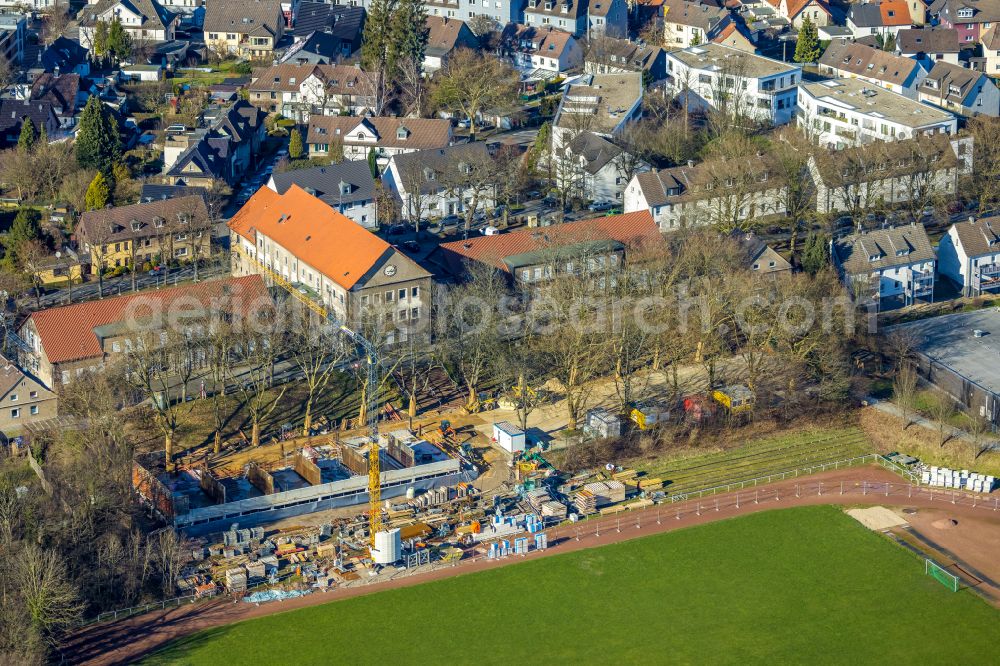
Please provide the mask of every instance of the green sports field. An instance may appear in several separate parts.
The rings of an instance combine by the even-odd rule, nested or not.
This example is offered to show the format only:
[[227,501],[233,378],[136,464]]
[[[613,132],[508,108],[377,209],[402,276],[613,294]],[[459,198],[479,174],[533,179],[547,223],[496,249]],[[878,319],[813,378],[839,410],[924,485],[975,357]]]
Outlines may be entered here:
[[146,661],[155,664],[301,664],[524,663],[532,662],[717,664],[722,663],[990,663],[1000,642],[1000,613],[966,590],[955,594],[925,575],[922,561],[832,507],[807,507],[767,512],[586,551],[581,551],[258,619],[195,635]]

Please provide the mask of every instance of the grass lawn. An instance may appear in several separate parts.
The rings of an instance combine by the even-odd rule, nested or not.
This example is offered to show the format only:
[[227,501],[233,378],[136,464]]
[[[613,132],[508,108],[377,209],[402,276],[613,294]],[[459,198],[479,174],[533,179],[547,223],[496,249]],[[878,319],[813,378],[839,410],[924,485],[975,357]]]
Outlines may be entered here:
[[339,663],[538,663],[714,663],[957,663],[989,661],[1000,640],[1000,614],[966,590],[955,594],[923,574],[923,562],[831,507],[810,507],[768,512],[618,544],[271,616],[197,634],[146,660],[147,664],[255,664],[276,659],[300,665]]

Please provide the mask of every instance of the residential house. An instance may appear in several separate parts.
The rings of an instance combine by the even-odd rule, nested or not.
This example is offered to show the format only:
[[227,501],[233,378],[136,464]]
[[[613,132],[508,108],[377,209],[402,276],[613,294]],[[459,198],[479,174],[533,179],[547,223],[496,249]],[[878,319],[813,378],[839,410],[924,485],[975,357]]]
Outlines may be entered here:
[[603,74],[585,75],[565,89],[554,118],[552,128],[552,151],[557,154],[580,133],[589,132],[606,137],[620,135],[629,124],[636,122],[642,117],[643,75],[635,71],[617,74]]
[[[1000,76],[1000,30],[997,29],[1000,24],[994,24],[982,34],[980,41],[982,49],[982,71],[994,77]],[[957,58],[954,64],[957,64]]]
[[919,301],[933,302],[936,256],[923,224],[914,224],[853,234],[836,240],[832,244],[832,261],[858,302],[873,303],[878,310],[911,305]]
[[875,0],[849,4],[846,20],[847,27],[850,28],[855,39],[870,35],[875,35],[885,39],[892,37],[894,39],[899,30],[910,28],[912,24],[910,13],[906,0]]
[[666,78],[666,52],[660,47],[628,40],[607,37],[593,42],[587,53],[583,70],[588,74],[614,74],[630,72],[641,72],[645,83],[661,81]]
[[705,43],[712,40],[732,22],[732,16],[726,7],[717,5],[685,0],[664,0],[662,21],[664,30],[664,47],[669,51]]
[[958,34],[955,29],[943,28],[912,28],[900,30],[896,37],[896,54],[919,61],[928,72],[936,62],[941,61],[959,65],[959,55],[961,50],[958,40]]
[[432,276],[397,249],[293,183],[282,195],[266,187],[260,189],[230,221],[233,275],[261,274],[267,276],[276,275],[322,305],[336,319],[350,326],[359,326],[373,312],[386,318],[395,328],[385,337],[388,343],[405,341],[411,335],[428,338],[432,304]]
[[735,22],[731,22],[711,40],[715,43],[752,54],[757,53],[757,46],[756,41],[751,33],[744,25]]
[[244,100],[239,100],[232,105],[221,110],[220,114],[205,128],[183,133],[167,132],[164,144],[164,176],[167,184],[212,187],[218,180],[234,186],[257,161],[261,145],[266,135],[264,123],[267,114]]
[[965,116],[989,115],[994,117],[1000,115],[1000,91],[992,79],[984,73],[943,62],[937,62],[918,87],[918,99]]
[[51,73],[45,72],[36,77],[31,87],[30,96],[31,101],[45,101],[49,103],[59,120],[59,124],[62,129],[69,129],[75,126],[77,121],[77,113],[85,103],[89,93],[81,88],[81,78],[79,74],[70,73],[61,74],[57,76]]
[[210,254],[211,232],[211,221],[204,197],[195,195],[83,212],[77,228],[77,236],[85,263],[89,264],[92,275],[108,269],[172,260],[183,261],[206,257]]
[[581,65],[583,61],[583,50],[572,34],[563,30],[550,27],[538,27],[516,24],[509,24],[504,29],[500,38],[500,53],[510,58],[513,66],[521,72],[524,79],[552,79]]
[[461,277],[467,273],[470,265],[486,265],[498,271],[514,284],[522,288],[533,288],[557,276],[568,274],[584,275],[618,268],[633,258],[662,249],[666,244],[647,210],[633,213],[589,219],[541,228],[522,229],[497,235],[471,237],[466,240],[444,243],[436,250],[441,262],[452,274]]
[[[579,174],[577,190],[585,200],[598,202],[614,202],[621,205],[623,193],[629,181],[634,174],[649,170],[649,165],[606,138],[592,132],[587,131],[578,134],[570,141],[563,153],[554,157],[558,160],[569,161],[576,165]],[[569,170],[569,165],[562,165],[556,169]]]
[[790,122],[794,116],[798,83],[802,80],[801,67],[717,44],[710,43],[667,53],[668,83],[676,94],[686,95],[690,108],[703,110],[719,108],[715,93],[722,86],[728,87],[730,80],[743,91],[743,97],[736,106],[743,108],[732,112],[745,115],[759,122],[765,122],[776,126]]
[[539,29],[552,28],[568,32],[578,38],[586,36],[588,24],[587,12],[588,0],[527,0],[527,5],[524,9],[523,24]]
[[295,64],[286,63],[254,70],[247,88],[249,102],[269,112],[276,112],[305,124],[313,114],[336,115],[343,113],[361,115],[371,107],[373,90],[367,73],[354,65],[333,65]]
[[203,0],[162,0],[163,6],[178,15],[184,17],[186,21],[193,21],[193,15],[201,9],[204,4]]
[[[365,7],[346,4],[329,4],[321,2],[306,1],[299,3],[295,19],[294,35],[297,44],[301,42],[302,46],[296,49],[295,45],[290,49],[292,53],[285,56],[284,61],[304,59],[315,64],[332,64],[343,58],[348,58],[360,49],[366,14]],[[318,56],[323,60],[311,59],[313,55]]]
[[960,44],[973,46],[980,41],[983,34],[996,23],[1000,22],[1000,2],[996,0],[936,0],[929,6],[929,11],[936,20],[938,26],[946,28],[953,28],[957,30]]
[[101,0],[95,4],[88,4],[81,9],[78,15],[80,45],[89,50],[93,50],[94,36],[98,23],[110,23],[115,17],[120,20],[124,29],[132,38],[135,43],[144,44],[175,40],[175,33],[180,18],[156,0]]
[[444,66],[448,58],[458,48],[478,49],[479,41],[464,21],[447,17],[427,16],[428,37],[423,64],[425,72],[432,73]]
[[425,4],[427,15],[461,19],[468,22],[477,17],[485,17],[492,20],[494,30],[500,30],[509,23],[525,23],[525,17],[524,11],[526,0],[494,0],[494,2],[477,2],[477,0],[427,0]]
[[46,72],[71,73],[87,76],[90,72],[90,64],[88,56],[88,50],[79,43],[79,41],[60,36],[55,39],[50,45],[40,52],[39,59],[39,64]]
[[913,99],[917,99],[917,88],[927,73],[918,61],[857,43],[841,42],[832,42],[818,61],[820,73],[828,76],[859,79]]
[[385,164],[392,155],[446,147],[452,144],[452,123],[446,119],[405,118],[389,117],[356,117],[311,115],[309,121],[306,142],[310,157],[321,157],[342,152],[346,160],[366,160],[372,151],[380,164]]
[[203,29],[205,42],[214,51],[235,54],[243,57],[262,60],[272,58],[275,47],[284,34],[285,24],[285,17],[279,0],[211,0],[206,7]]
[[587,12],[588,39],[593,39],[600,35],[612,38],[626,39],[628,35],[628,26],[629,8],[625,0],[590,0]]
[[649,210],[661,231],[665,232],[688,227],[715,224],[725,227],[737,226],[745,221],[756,221],[772,216],[786,215],[787,187],[777,176],[778,171],[767,155],[763,154],[736,165],[721,160],[640,173],[634,176],[628,184],[624,194],[624,212]]
[[134,293],[35,311],[20,326],[18,335],[27,345],[20,355],[21,366],[49,389],[69,384],[88,372],[97,372],[117,361],[146,337],[166,330],[169,322],[168,312],[180,313],[181,319],[224,315],[250,317],[273,308],[273,301],[260,276],[252,276],[203,281],[192,284]]
[[299,187],[363,227],[373,229],[378,227],[377,210],[375,199],[375,180],[366,160],[346,160],[338,163],[306,169],[301,169],[272,174],[267,184],[269,188],[283,195],[294,185]]
[[777,16],[788,21],[795,30],[799,29],[807,18],[815,25],[819,27],[830,25],[834,23],[833,16],[829,4],[823,0],[766,0],[775,9]]
[[957,191],[958,177],[965,169],[963,142],[941,134],[881,144],[879,151],[868,148],[849,148],[839,151],[818,151],[809,158],[809,170],[816,192],[817,212],[821,214],[843,212],[858,216],[897,206],[922,207],[938,197],[954,196]]
[[78,254],[68,247],[63,248],[39,260],[33,267],[33,277],[45,288],[65,288],[71,283],[75,284],[83,281],[83,263]]
[[919,135],[950,134],[957,132],[957,119],[954,114],[855,79],[828,79],[817,82],[801,84],[798,97],[797,125],[812,139],[822,145],[835,150],[875,141],[894,141],[912,138]]
[[208,191],[202,187],[167,185],[145,182],[140,187],[139,201],[144,203],[159,200],[163,200],[192,195],[200,196],[207,199]]
[[957,222],[950,227],[947,233],[940,241],[938,247],[938,272],[962,288],[962,294],[966,296],[978,296],[988,293],[1000,293],[1000,218],[992,217],[977,219],[970,217],[967,221]]
[[44,128],[50,140],[54,140],[58,135],[60,122],[50,101],[42,100],[28,100],[0,99],[0,148],[8,148],[16,145],[20,136],[23,120],[30,118],[37,132]]
[[792,268],[791,264],[780,254],[753,232],[734,231],[731,236],[740,248],[744,257],[745,265],[756,274],[772,277],[783,274],[789,274]]
[[486,186],[492,178],[490,147],[484,142],[473,142],[449,147],[402,154],[392,157],[383,175],[383,183],[398,198],[402,217],[408,220],[459,215],[464,215],[474,207],[476,212],[494,208],[493,188]]
[[17,10],[9,10],[5,8],[0,10],[0,55],[9,63],[16,65],[21,65],[27,41],[27,29],[28,19],[27,15]]
[[8,358],[0,356],[0,432],[8,436],[16,435],[27,424],[56,417],[58,401],[55,393],[47,388],[36,378],[26,373]]

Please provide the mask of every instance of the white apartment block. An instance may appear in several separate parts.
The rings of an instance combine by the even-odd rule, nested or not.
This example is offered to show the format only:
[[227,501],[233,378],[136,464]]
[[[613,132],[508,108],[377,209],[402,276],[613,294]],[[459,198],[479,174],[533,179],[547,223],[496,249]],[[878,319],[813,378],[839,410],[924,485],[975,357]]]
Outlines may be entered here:
[[895,141],[912,138],[919,135],[954,134],[957,130],[957,118],[951,113],[856,79],[833,79],[800,85],[797,100],[797,124],[814,142],[834,150],[877,141]]
[[971,218],[967,221],[955,223],[941,240],[938,247],[939,265],[939,272],[961,287],[965,296],[977,296],[987,293],[997,293],[1000,289],[1000,217],[977,219]]
[[795,112],[798,86],[802,79],[801,67],[745,52],[731,47],[710,43],[667,53],[668,84],[677,95],[686,96],[693,108],[712,109],[736,116],[740,116],[777,126],[791,122]]

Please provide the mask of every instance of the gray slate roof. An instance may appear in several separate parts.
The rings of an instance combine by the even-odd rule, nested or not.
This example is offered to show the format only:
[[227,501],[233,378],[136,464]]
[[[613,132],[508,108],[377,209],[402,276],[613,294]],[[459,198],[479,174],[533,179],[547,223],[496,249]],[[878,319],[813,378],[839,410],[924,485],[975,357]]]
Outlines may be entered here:
[[848,275],[866,274],[878,270],[937,259],[923,224],[912,224],[888,229],[875,230],[859,234],[853,234],[836,241],[833,248],[836,261]]
[[966,255],[972,257],[1000,253],[1000,217],[991,217],[970,221],[958,222],[954,226],[961,245]]
[[590,174],[596,174],[606,165],[623,152],[621,148],[604,138],[591,132],[582,132],[570,141],[569,147],[575,156],[581,156],[586,160],[585,170]]
[[903,54],[914,53],[960,53],[960,47],[957,29],[940,28],[903,29],[898,32],[896,40],[898,51]]
[[[333,208],[337,208],[339,203],[346,203],[373,199],[375,183],[370,167],[365,160],[349,161],[307,169],[296,170],[272,174],[273,189],[283,195],[293,184],[298,186],[322,200]],[[346,193],[341,194],[341,184],[346,186]]]

